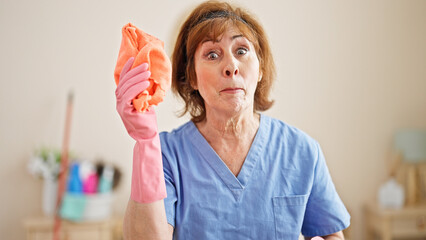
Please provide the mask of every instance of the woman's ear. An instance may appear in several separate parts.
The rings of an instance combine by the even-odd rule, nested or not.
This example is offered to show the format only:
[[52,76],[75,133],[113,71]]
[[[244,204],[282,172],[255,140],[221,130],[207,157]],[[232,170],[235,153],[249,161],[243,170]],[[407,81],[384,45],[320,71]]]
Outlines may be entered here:
[[261,81],[263,76],[263,73],[260,69],[259,73],[259,77],[258,82],[260,82]]

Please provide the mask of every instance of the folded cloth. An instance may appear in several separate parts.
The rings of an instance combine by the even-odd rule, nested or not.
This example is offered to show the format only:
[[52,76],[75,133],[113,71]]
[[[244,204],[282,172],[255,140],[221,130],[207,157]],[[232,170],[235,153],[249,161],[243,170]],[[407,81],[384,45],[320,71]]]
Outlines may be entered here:
[[133,100],[133,107],[139,112],[144,112],[152,105],[158,105],[158,103],[162,102],[166,91],[170,88],[171,82],[171,62],[164,50],[164,43],[155,37],[144,32],[128,22],[122,29],[122,40],[118,58],[114,73],[115,81],[118,86],[120,74],[125,64],[131,56],[135,58],[132,69],[137,66],[143,63],[148,63],[151,76],[149,79],[150,84],[148,88],[140,93]]

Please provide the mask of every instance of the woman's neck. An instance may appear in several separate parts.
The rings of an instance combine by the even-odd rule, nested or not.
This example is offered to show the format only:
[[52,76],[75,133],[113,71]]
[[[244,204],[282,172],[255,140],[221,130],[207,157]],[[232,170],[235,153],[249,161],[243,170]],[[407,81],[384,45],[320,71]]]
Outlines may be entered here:
[[203,121],[196,124],[197,128],[221,159],[235,176],[238,176],[252,144],[260,124],[260,115],[252,112],[249,114],[241,115],[236,115],[231,117],[218,114],[209,114],[206,111],[206,119]]
[[204,135],[207,140],[212,139],[219,137],[225,140],[250,139],[255,135],[259,126],[260,120],[260,115],[256,113],[246,111],[245,113],[232,115],[220,114],[215,113],[211,111],[206,111],[206,116],[205,120],[196,124],[196,125],[200,132]]

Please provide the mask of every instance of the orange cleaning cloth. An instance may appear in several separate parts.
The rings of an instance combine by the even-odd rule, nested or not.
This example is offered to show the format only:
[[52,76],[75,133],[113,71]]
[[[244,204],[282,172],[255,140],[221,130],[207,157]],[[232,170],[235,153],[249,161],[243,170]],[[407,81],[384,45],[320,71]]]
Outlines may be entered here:
[[136,58],[131,68],[133,68],[143,63],[149,63],[149,71],[151,71],[150,84],[148,88],[140,93],[133,101],[133,105],[138,112],[144,112],[152,105],[158,105],[158,103],[162,102],[166,91],[170,88],[171,82],[171,62],[164,50],[164,43],[155,37],[144,32],[128,22],[122,29],[122,40],[118,58],[114,73],[115,81],[118,86],[121,71],[125,64],[131,57]]

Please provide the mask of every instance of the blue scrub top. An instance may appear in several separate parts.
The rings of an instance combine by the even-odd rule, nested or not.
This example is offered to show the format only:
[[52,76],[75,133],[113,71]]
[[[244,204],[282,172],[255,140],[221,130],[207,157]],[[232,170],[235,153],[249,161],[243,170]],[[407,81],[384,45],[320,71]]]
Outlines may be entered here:
[[164,201],[168,223],[174,226],[174,239],[192,240],[261,239],[269,240],[274,239],[297,240],[300,233],[306,236],[322,236],[337,232],[348,227],[350,223],[350,216],[336,191],[325,162],[324,156],[317,142],[303,132],[276,119],[261,115],[259,128],[238,177],[231,172],[191,121],[170,133],[164,132],[160,134],[167,193],[167,197]]

